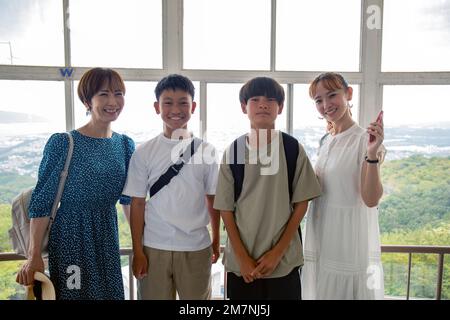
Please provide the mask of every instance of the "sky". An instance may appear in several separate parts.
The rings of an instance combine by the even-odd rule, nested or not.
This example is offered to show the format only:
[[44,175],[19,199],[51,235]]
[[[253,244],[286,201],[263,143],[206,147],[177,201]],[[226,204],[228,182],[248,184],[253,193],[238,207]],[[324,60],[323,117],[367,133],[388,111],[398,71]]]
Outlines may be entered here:
[[[161,1],[126,0],[77,0],[71,2],[70,26],[72,41],[72,64],[80,66],[102,65],[107,66],[161,68]],[[223,69],[268,69],[270,60],[270,0],[184,0],[184,64],[186,68]],[[327,0],[304,1],[292,0],[278,0],[277,21],[277,44],[276,65],[279,70],[326,70],[357,71],[359,63],[360,0],[347,0],[344,7],[341,1]],[[450,71],[450,0],[385,0],[382,71]],[[9,44],[13,45],[13,64],[63,65],[61,0],[0,0],[0,63],[10,64]],[[384,86],[383,103],[386,125],[413,125],[450,121],[450,106],[447,98],[450,86]],[[46,117],[57,126],[64,123],[64,97],[61,82],[0,80],[0,110],[31,113]],[[241,84],[209,84],[208,89],[208,128],[220,129],[226,117],[239,128],[247,121],[239,113],[238,91]],[[129,82],[125,109],[118,127],[125,127],[132,121],[134,128],[158,126],[159,120],[152,109],[154,82]],[[314,106],[307,93],[307,85],[294,85],[294,128],[310,124],[320,125]],[[76,98],[76,123],[85,122],[84,109]],[[358,104],[356,96],[354,113],[357,120]],[[277,122],[283,127],[286,114]],[[199,119],[195,118],[194,128],[199,128]]]

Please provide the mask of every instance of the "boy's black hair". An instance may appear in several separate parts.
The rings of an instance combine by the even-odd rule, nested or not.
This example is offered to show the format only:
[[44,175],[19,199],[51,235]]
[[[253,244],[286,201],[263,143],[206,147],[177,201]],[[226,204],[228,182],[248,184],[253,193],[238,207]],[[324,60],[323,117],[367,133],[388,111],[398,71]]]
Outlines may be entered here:
[[180,90],[184,91],[190,94],[193,101],[194,99],[195,89],[193,84],[191,80],[184,76],[177,74],[170,74],[159,81],[155,89],[155,94],[157,101],[159,101],[160,96],[164,90],[174,90],[172,91]]
[[268,98],[275,98],[280,105],[284,103],[285,95],[283,87],[275,80],[271,78],[267,77],[257,77],[248,81],[241,89],[239,95],[240,102],[246,104],[249,99],[256,96],[264,96]]

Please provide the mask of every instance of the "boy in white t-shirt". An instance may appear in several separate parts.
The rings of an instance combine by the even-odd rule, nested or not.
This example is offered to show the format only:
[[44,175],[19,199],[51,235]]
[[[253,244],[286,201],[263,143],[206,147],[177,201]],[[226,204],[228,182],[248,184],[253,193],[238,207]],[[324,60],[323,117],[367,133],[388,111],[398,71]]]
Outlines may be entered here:
[[[210,298],[211,292],[210,280],[211,276],[211,263],[215,263],[219,257],[220,238],[219,233],[220,214],[213,208],[214,196],[217,182],[218,168],[213,146],[194,137],[187,129],[187,124],[196,107],[194,100],[194,86],[188,78],[180,75],[170,75],[159,81],[155,89],[156,101],[153,106],[163,121],[163,133],[139,146],[131,158],[127,180],[123,193],[132,197],[130,222],[133,248],[133,273],[138,280],[138,299],[175,299],[177,292],[180,299],[200,300]],[[211,220],[212,242],[207,226]],[[151,197],[146,201],[148,192]]]

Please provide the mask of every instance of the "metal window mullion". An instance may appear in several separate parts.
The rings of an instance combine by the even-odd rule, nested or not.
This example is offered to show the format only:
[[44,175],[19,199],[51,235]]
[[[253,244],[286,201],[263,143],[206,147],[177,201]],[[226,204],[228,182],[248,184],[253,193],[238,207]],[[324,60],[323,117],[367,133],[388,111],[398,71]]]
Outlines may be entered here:
[[[73,79],[69,77],[64,77],[65,99],[65,109],[66,131],[69,131],[75,128],[74,109],[74,90]],[[71,65],[71,49],[70,26],[70,0],[63,0],[63,4],[64,42],[64,51],[65,67],[70,69]]]
[[450,85],[450,72],[382,72],[380,76],[379,82],[385,85]]
[[168,17],[168,5],[166,1],[162,0],[162,49],[163,69],[166,70],[168,69],[168,53],[169,49],[168,38],[167,33],[168,35],[168,21],[167,23]]
[[[273,77],[281,83],[308,84],[316,77],[319,72],[303,71],[279,71],[271,72],[267,71],[245,70],[206,70],[202,69],[192,70],[186,69],[181,72],[194,81],[204,81],[208,83],[243,83],[254,77],[263,76]],[[60,66],[22,66],[0,65],[0,79],[13,80],[36,80],[59,81],[62,79],[59,73]],[[157,81],[169,71],[162,69],[151,69],[143,68],[141,69],[117,67],[113,69],[121,74],[125,81]],[[360,72],[340,72],[347,79],[349,83],[358,84],[362,84],[362,77]],[[90,69],[89,67],[77,67],[74,71],[72,79],[79,80],[84,72]],[[436,84],[446,84],[450,85],[450,72],[447,78],[436,76]],[[429,83],[433,82],[433,74],[429,74],[427,78]]]
[[270,71],[275,71],[276,65],[276,14],[277,0],[271,0],[271,28],[270,59]]
[[172,0],[170,1],[162,1],[163,17],[163,69],[168,73],[179,73],[182,69],[183,43],[182,37],[183,29],[183,0]]
[[200,133],[199,133],[201,138],[207,141],[207,83],[204,81],[200,81],[200,111]]
[[[281,83],[307,84],[321,72],[299,71],[279,71],[271,72],[267,71],[241,70],[207,70],[200,69],[196,70],[183,70],[183,74],[195,80],[200,81],[224,83],[242,83],[253,77],[260,76],[267,76],[275,78]],[[379,76],[377,81],[378,85],[450,85],[450,72],[383,72]],[[59,72],[60,66],[33,66],[11,65],[0,65],[0,79],[5,80],[28,80],[61,81],[61,76]],[[115,68],[123,77],[127,81],[157,81],[168,72],[162,69],[146,69],[122,68]],[[361,72],[340,72],[348,82],[354,84],[362,84],[364,79]],[[72,79],[79,80],[84,72],[90,69],[89,67],[77,67],[74,71]]]
[[[381,71],[382,41],[382,29],[369,29],[367,25],[367,20],[366,11],[369,6],[374,5],[381,9],[381,14],[383,9],[383,0],[362,0],[361,11],[361,38],[360,59],[361,57],[360,67],[363,79],[360,92],[360,102],[359,123],[362,127],[366,127],[369,123],[375,119],[377,114],[382,107],[382,87],[379,83],[379,79]],[[382,19],[382,13],[380,18]]]
[[293,135],[293,108],[294,98],[293,100],[294,92],[294,86],[292,83],[288,83],[287,86],[287,90],[286,109],[287,116],[286,119],[286,130],[288,134]]

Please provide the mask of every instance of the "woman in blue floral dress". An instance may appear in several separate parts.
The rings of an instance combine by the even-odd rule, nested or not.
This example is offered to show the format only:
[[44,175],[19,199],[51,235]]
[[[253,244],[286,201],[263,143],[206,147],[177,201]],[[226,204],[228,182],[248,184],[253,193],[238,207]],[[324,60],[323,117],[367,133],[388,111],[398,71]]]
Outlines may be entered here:
[[[118,200],[125,206],[124,210],[128,214],[130,199],[121,195],[126,178],[129,161],[135,147],[132,138],[111,131],[111,123],[117,119],[124,106],[125,85],[119,74],[112,69],[94,68],[85,73],[79,83],[78,94],[91,117],[90,121],[82,127],[70,132],[74,141],[74,150],[69,169],[69,173],[56,217],[52,225],[49,241],[49,267],[50,277],[55,287],[57,299],[124,299],[124,293],[120,262],[117,213],[115,207]],[[29,258],[17,276],[17,282],[26,285],[32,284],[35,271],[44,271],[44,264],[41,254],[41,241],[48,223],[52,205],[57,191],[60,173],[63,168],[69,145],[68,136],[63,133],[56,133],[50,137],[45,147],[39,171],[38,181],[32,196],[29,211],[31,222],[31,234]]]

